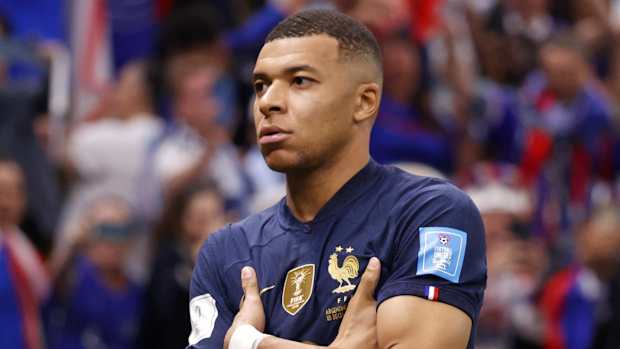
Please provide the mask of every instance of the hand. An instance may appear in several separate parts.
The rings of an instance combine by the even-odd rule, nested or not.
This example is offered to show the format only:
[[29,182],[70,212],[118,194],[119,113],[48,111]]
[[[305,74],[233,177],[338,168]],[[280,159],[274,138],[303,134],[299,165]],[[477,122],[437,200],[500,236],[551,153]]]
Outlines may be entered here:
[[331,343],[330,347],[341,349],[373,349],[378,348],[376,333],[376,311],[377,303],[374,297],[374,292],[379,281],[381,269],[379,259],[372,257],[362,277],[355,294],[349,303],[345,314],[339,328],[338,334],[335,340]]
[[263,332],[265,325],[265,317],[263,305],[260,298],[256,273],[253,268],[247,266],[242,269],[241,278],[241,282],[244,293],[244,295],[240,309],[235,317],[231,326],[225,336],[223,349],[228,349],[228,348],[232,335],[238,327],[244,324],[249,324],[256,328],[258,331]]

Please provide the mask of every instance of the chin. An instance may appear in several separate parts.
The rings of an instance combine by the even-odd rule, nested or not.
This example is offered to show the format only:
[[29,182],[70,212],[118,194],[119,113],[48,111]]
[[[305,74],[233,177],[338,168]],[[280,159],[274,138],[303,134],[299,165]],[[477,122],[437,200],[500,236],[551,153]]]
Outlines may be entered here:
[[285,150],[278,150],[266,151],[262,151],[263,157],[268,167],[273,170],[277,172],[286,173],[295,171],[306,167],[304,163],[303,158],[300,154],[296,154],[284,151]]

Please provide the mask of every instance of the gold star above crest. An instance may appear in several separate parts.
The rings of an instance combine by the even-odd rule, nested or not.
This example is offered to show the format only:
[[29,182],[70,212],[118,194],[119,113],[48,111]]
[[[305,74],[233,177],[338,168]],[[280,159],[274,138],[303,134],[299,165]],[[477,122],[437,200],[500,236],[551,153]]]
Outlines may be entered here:
[[354,251],[354,247],[353,249],[350,245],[346,250],[346,252],[350,254],[351,253]]
[[339,245],[339,247],[338,245],[335,249],[336,253],[337,251],[338,253],[343,251],[343,247]]

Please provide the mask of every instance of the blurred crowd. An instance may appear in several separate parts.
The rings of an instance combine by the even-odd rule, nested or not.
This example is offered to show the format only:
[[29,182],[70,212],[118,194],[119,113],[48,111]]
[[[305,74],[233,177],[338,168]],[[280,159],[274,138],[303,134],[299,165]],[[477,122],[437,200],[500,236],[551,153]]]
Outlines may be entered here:
[[[254,60],[267,33],[283,18],[303,8],[326,7],[340,10],[367,24],[383,49],[385,80],[382,103],[371,139],[371,156],[380,163],[393,164],[413,173],[448,178],[469,193],[481,211],[486,229],[488,284],[476,340],[478,348],[620,348],[620,0],[184,0],[88,0],[108,9],[109,21],[126,25],[112,32],[112,41],[123,32],[132,34],[112,46],[113,80],[97,92],[95,102],[81,111],[79,91],[67,94],[71,106],[63,114],[56,81],[58,51],[70,44],[54,31],[53,40],[31,32],[43,15],[21,1],[0,0],[0,348],[183,348],[190,332],[188,288],[194,262],[202,242],[217,228],[274,204],[285,195],[284,177],[266,167],[256,146],[252,118],[250,76]],[[152,13],[148,28],[127,27],[133,6],[140,6],[139,14]],[[70,0],[56,0],[58,6],[70,4]]]

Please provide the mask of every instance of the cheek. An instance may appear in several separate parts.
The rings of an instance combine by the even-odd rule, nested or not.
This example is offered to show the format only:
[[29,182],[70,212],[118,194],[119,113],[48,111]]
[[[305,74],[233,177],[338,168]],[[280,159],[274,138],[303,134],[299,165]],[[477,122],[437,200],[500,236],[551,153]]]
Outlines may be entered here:
[[321,95],[309,97],[305,96],[300,98],[292,104],[294,109],[292,111],[297,116],[293,119],[298,123],[297,128],[304,139],[316,144],[321,144],[335,137],[342,138],[342,134],[347,131],[348,123],[346,122],[351,112],[347,106],[345,97],[332,94],[321,94]]
[[254,97],[253,100],[251,109],[252,117],[253,123],[254,121],[255,130],[258,130],[259,123],[262,117],[261,118],[257,103],[256,102],[256,97]]

